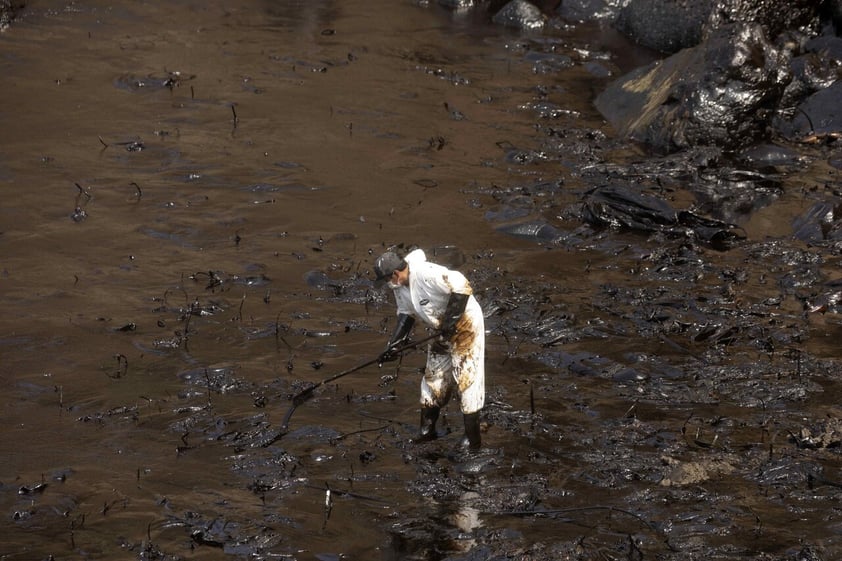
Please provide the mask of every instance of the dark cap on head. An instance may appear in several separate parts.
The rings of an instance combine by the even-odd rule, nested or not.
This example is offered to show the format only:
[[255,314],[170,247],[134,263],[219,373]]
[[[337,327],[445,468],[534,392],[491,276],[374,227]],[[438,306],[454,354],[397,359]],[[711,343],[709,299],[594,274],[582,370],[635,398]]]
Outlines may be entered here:
[[398,270],[402,270],[406,267],[406,263],[403,258],[393,251],[387,251],[377,258],[374,266],[374,270],[376,277],[374,283],[376,287],[380,287],[390,279],[394,271]]

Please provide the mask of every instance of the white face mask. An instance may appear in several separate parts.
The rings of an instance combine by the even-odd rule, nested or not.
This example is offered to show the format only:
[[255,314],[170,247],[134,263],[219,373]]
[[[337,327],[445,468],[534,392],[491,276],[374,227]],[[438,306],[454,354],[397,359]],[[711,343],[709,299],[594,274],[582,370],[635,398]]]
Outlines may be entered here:
[[390,281],[388,283],[388,287],[394,290],[395,289],[399,288],[402,286],[398,283],[394,283]]

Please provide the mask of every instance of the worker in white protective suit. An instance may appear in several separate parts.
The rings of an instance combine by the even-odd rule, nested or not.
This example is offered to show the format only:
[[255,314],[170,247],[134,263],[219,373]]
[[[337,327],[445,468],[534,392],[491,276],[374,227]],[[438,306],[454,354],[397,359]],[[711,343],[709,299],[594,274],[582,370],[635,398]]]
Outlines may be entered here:
[[394,350],[406,342],[417,318],[429,326],[440,331],[441,336],[429,347],[424,375],[421,382],[421,410],[420,431],[416,441],[426,441],[437,438],[436,425],[441,409],[449,402],[455,388],[458,394],[466,433],[460,444],[475,451],[481,447],[479,416],[485,400],[485,380],[484,365],[485,343],[484,319],[481,307],[473,295],[471,285],[462,273],[427,261],[423,250],[417,249],[402,257],[394,250],[384,252],[375,262],[376,285],[387,284],[393,289],[397,308],[397,324],[380,359],[384,362],[396,358]]

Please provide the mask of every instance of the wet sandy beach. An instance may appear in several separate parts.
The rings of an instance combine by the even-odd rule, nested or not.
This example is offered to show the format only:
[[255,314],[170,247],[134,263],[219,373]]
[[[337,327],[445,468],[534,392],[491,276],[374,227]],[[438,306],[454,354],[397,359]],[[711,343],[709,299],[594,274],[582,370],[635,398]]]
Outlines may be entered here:
[[[618,138],[593,107],[593,97],[613,77],[653,58],[595,24],[569,25],[556,19],[542,32],[525,33],[489,23],[480,11],[455,12],[432,3],[386,2],[92,2],[30,4],[0,37],[0,295],[4,307],[0,327],[0,559],[691,559],[833,559],[839,556],[838,347],[840,323],[835,314],[806,314],[805,303],[833,290],[839,252],[792,239],[792,220],[839,183],[828,152],[813,146],[802,169],[780,175],[768,203],[738,218],[749,235],[745,245],[727,252],[641,233],[584,229],[571,211],[590,187],[612,179],[612,166],[652,158]],[[295,411],[288,432],[279,427],[292,393],[377,355],[391,331],[394,311],[388,295],[370,286],[373,256],[394,243],[414,244],[468,274],[487,316],[488,404],[484,413],[484,450],[471,458],[454,451],[462,426],[453,404],[443,422],[453,433],[422,447],[409,443],[417,428],[420,351],[408,353],[399,364],[368,368],[327,386]],[[506,234],[505,226],[550,221],[565,237],[549,240]],[[679,208],[695,204],[679,178],[668,177],[669,200]]]

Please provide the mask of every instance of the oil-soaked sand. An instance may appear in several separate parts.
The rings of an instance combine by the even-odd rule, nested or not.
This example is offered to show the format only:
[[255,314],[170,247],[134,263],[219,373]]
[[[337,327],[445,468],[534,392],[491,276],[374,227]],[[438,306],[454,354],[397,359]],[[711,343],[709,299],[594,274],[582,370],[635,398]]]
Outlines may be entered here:
[[[649,59],[599,27],[552,24],[544,33],[528,35],[488,24],[479,14],[408,1],[91,3],[33,2],[0,38],[0,294],[4,306],[0,322],[0,558],[5,559],[733,559],[836,559],[839,555],[838,324],[835,314],[804,314],[805,299],[820,296],[839,262],[833,247],[792,242],[791,221],[837,181],[819,148],[811,164],[785,176],[771,201],[740,217],[750,240],[725,254],[690,243],[632,233],[583,231],[566,210],[593,184],[600,165],[646,158],[614,138],[590,103],[607,79]],[[429,445],[413,446],[421,353],[409,353],[400,364],[366,369],[327,386],[295,411],[288,434],[279,429],[291,393],[375,356],[388,335],[393,312],[388,297],[368,285],[372,255],[397,242],[414,243],[469,274],[488,314],[488,401],[482,454],[467,458],[453,450],[462,426],[453,406],[442,423],[454,432]],[[519,238],[499,231],[500,224],[549,219],[570,234],[563,243]],[[675,179],[670,201],[688,207],[694,199]]]

